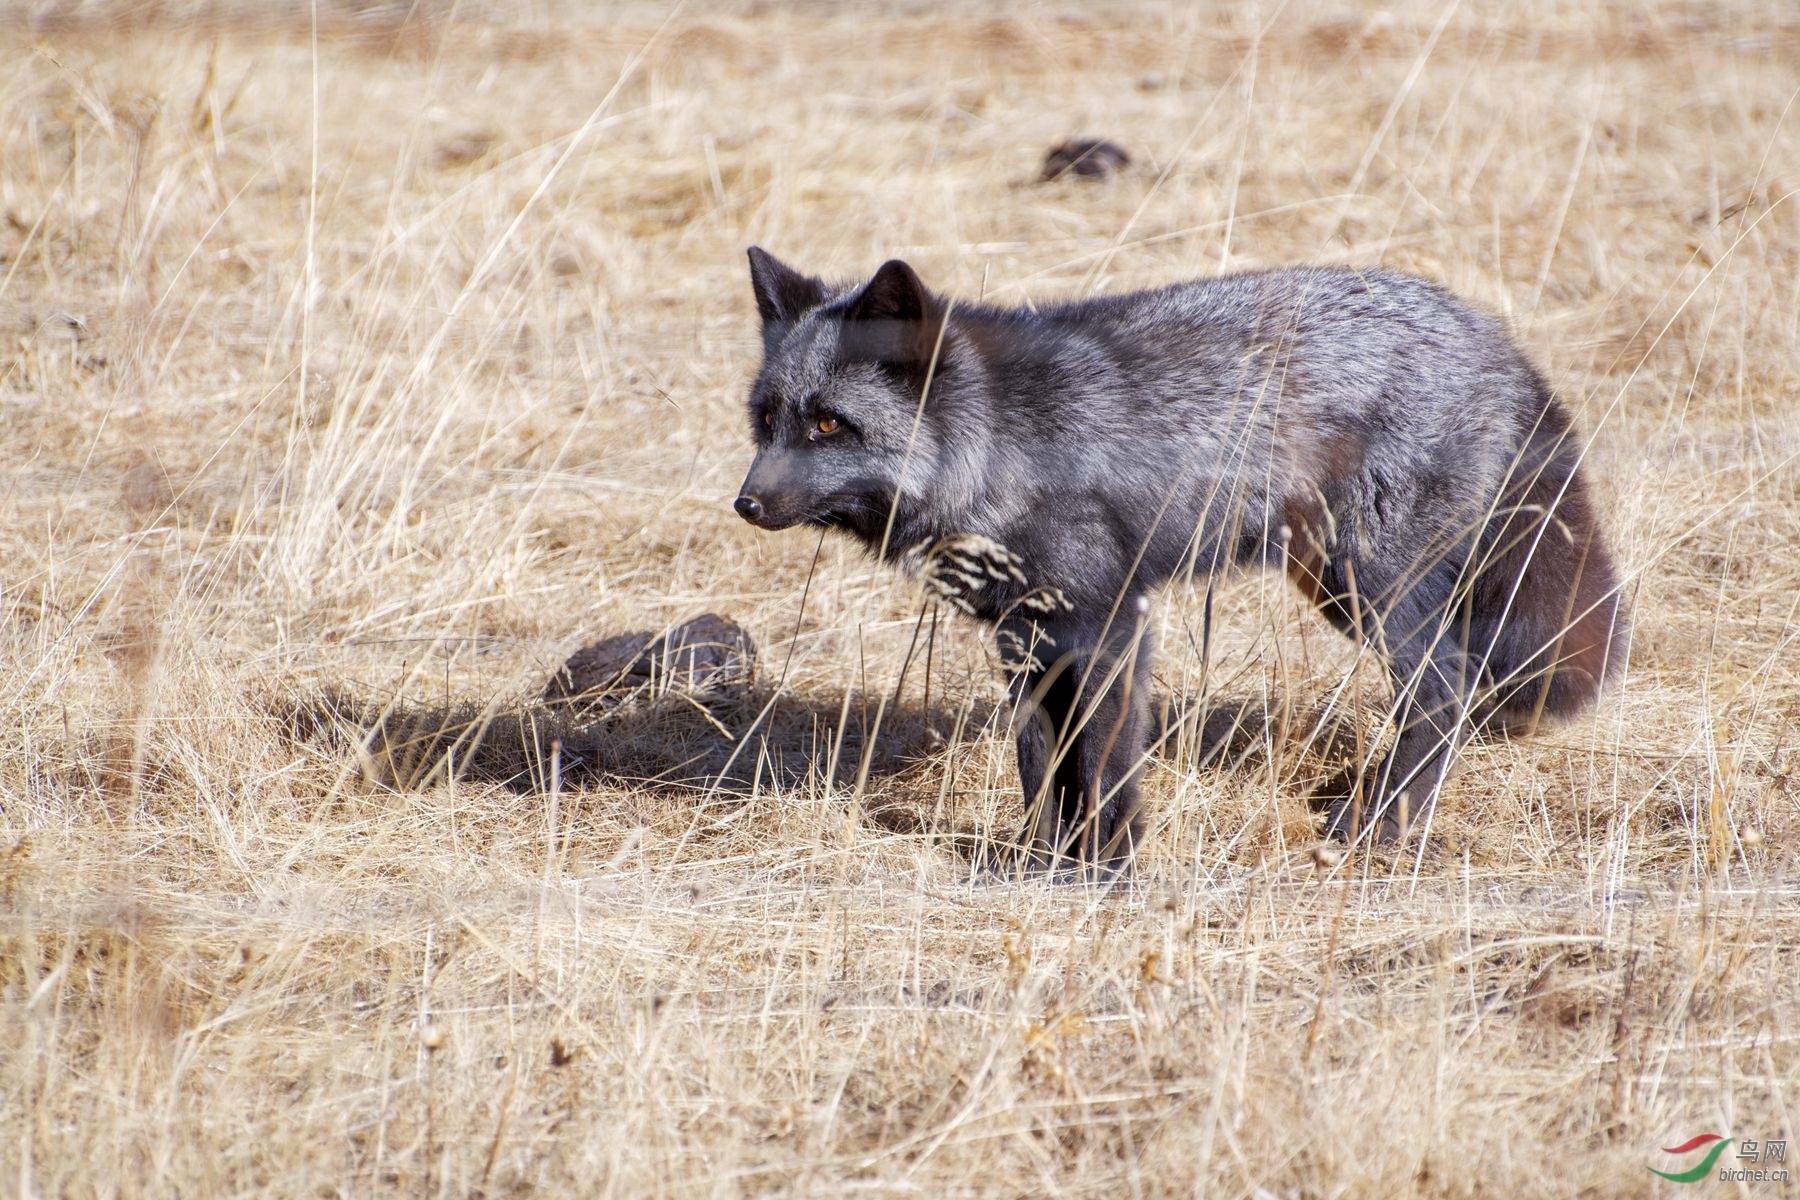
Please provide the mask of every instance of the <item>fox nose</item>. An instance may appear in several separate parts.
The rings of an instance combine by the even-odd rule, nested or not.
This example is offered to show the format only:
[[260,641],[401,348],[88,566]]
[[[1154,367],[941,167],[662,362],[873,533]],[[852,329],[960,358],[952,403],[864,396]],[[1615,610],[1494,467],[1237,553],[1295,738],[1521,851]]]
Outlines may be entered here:
[[763,504],[755,497],[744,493],[735,500],[734,507],[738,514],[748,521],[755,522],[763,513]]

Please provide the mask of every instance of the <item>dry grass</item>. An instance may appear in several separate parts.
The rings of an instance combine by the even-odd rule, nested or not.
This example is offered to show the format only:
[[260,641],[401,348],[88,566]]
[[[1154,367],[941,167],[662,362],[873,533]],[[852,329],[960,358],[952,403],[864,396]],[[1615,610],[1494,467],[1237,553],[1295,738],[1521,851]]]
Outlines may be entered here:
[[[1699,1132],[1791,1137],[1800,1065],[1799,803],[1800,639],[1800,27],[1784,4],[1404,5],[1391,17],[1317,6],[971,9],[936,15],[869,5],[500,10],[476,4],[294,14],[250,4],[9,5],[0,30],[0,834],[0,1189],[29,1195],[724,1194],[1495,1196],[1648,1194],[1659,1147]],[[982,638],[947,618],[886,723],[903,741],[855,778],[865,724],[899,681],[922,597],[840,547],[807,537],[755,535],[726,506],[748,454],[738,403],[757,351],[742,251],[750,243],[847,275],[899,254],[954,291],[1028,299],[1298,260],[1389,263],[1428,272],[1509,315],[1578,412],[1638,613],[1628,679],[1591,720],[1469,753],[1422,862],[1318,856],[1281,722],[1230,770],[1196,764],[1184,736],[1151,768],[1156,830],[1132,890],[969,886],[961,839],[1010,824],[1017,802]],[[520,790],[440,772],[383,788],[330,739],[293,741],[278,713],[320,690],[507,709],[583,641],[715,610],[738,617],[763,647],[763,690],[718,718],[739,733],[771,694],[770,733],[713,789],[593,782]],[[1206,694],[1302,714],[1344,678],[1350,651],[1273,578],[1223,589]],[[668,772],[725,744],[700,717],[622,730],[615,772]],[[1073,132],[1117,138],[1135,162],[1108,183],[1034,183],[1041,150]],[[1163,689],[1200,693],[1194,598],[1160,606]]]

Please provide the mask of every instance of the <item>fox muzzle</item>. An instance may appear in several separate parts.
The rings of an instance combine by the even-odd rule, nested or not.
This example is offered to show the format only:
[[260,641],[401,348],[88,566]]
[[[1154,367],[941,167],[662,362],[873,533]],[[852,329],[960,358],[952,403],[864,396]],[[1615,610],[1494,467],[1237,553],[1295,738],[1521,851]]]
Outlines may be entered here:
[[740,516],[757,527],[769,530],[783,529],[799,523],[808,515],[805,509],[811,497],[800,493],[790,478],[791,465],[786,458],[759,452],[741,486],[733,507]]

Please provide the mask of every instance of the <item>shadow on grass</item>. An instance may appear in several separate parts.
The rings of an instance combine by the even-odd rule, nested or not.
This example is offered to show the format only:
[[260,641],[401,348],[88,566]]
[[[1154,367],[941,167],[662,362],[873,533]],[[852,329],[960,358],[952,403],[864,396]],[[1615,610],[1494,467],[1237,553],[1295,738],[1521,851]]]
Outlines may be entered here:
[[286,712],[290,733],[299,741],[351,749],[360,757],[366,775],[398,790],[412,790],[451,777],[495,782],[523,792],[600,783],[661,790],[748,793],[760,787],[789,787],[827,779],[843,785],[892,776],[933,753],[957,727],[980,729],[1005,718],[993,710],[960,713],[944,707],[900,707],[878,713],[878,701],[861,697],[821,699],[757,689],[721,699],[678,693],[611,706],[536,701],[507,705],[384,705],[332,691],[309,697]]
[[[837,787],[882,780],[925,762],[953,739],[999,736],[1009,716],[1004,705],[885,707],[869,696],[812,697],[757,688],[707,700],[680,691],[611,705],[541,700],[500,706],[385,704],[335,691],[320,693],[285,707],[288,727],[295,740],[352,751],[368,777],[397,790],[413,790],[449,777],[495,782],[522,792],[600,784],[676,792],[741,793],[830,781]],[[1217,698],[1204,701],[1159,700],[1154,709],[1153,755],[1186,768],[1238,770],[1266,757],[1272,744],[1295,736],[1284,728],[1276,707],[1261,699]],[[1351,735],[1345,718],[1319,724],[1316,714],[1302,724],[1302,733],[1319,753],[1338,754]]]

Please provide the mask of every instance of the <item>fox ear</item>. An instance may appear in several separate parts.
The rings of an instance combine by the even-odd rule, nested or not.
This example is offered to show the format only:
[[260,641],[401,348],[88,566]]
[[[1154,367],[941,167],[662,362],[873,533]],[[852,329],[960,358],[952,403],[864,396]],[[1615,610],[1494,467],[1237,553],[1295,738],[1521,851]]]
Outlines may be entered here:
[[848,319],[858,321],[874,320],[915,321],[922,320],[931,304],[931,297],[916,272],[905,261],[894,259],[883,264],[851,304],[847,313]]
[[818,279],[795,270],[760,248],[752,246],[748,251],[751,279],[759,313],[765,324],[793,321],[806,311],[824,302],[828,294],[825,284]]
[[923,368],[938,354],[940,329],[945,316],[942,303],[927,289],[915,271],[906,262],[897,259],[886,262],[856,296],[846,311],[847,332],[852,331],[854,349],[858,356],[895,364]]

